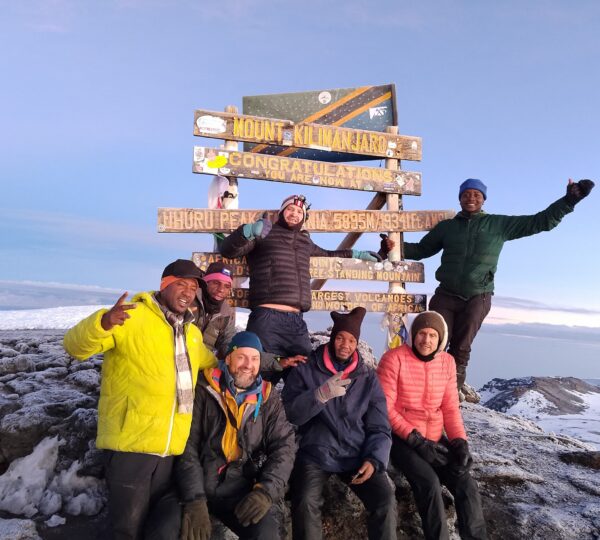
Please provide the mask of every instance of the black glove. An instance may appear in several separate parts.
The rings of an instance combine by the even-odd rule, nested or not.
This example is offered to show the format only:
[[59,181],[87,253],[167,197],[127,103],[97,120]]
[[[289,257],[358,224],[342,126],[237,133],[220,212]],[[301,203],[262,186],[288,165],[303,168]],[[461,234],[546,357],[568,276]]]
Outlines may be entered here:
[[180,540],[209,540],[211,535],[212,528],[206,501],[204,498],[187,503],[184,505],[181,528]]
[[582,179],[577,182],[573,183],[569,183],[567,186],[567,191],[565,197],[568,203],[574,206],[584,198],[588,196],[595,184],[592,180],[586,179]]
[[387,259],[389,253],[395,246],[395,242],[391,240],[387,234],[381,233],[380,235],[381,241],[380,245],[380,249],[378,253],[382,259]]
[[415,429],[408,435],[407,444],[412,448],[427,462],[434,467],[440,467],[448,464],[448,448],[441,444],[437,443],[425,438]]
[[470,470],[473,464],[473,459],[471,453],[470,455],[468,444],[466,440],[461,438],[456,438],[451,441],[450,444],[452,456],[451,469],[452,473],[457,476],[461,476]]
[[236,517],[242,526],[246,527],[252,524],[258,523],[266,514],[272,506],[272,500],[269,494],[264,489],[255,487],[252,491],[245,496],[236,506],[234,512]]

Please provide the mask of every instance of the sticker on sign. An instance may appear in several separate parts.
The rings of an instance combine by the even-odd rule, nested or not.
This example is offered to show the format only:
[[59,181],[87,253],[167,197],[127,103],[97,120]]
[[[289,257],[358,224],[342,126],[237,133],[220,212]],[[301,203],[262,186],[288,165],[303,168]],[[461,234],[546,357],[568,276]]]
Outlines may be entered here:
[[197,127],[199,131],[205,133],[218,134],[226,132],[226,122],[224,119],[209,115],[199,116],[196,122]]

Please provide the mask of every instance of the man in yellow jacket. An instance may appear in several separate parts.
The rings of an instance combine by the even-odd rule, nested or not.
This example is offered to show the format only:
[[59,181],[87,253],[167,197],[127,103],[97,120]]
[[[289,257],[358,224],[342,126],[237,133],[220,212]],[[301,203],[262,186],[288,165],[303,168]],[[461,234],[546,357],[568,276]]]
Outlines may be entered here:
[[179,259],[166,267],[163,273],[159,292],[140,293],[133,297],[132,303],[125,303],[127,293],[123,294],[112,308],[99,310],[69,330],[64,337],[64,349],[77,359],[84,360],[95,354],[104,353],[98,414],[97,448],[108,450],[106,477],[109,490],[109,511],[115,540],[136,539],[141,537],[150,506],[168,489],[174,456],[183,453],[190,430],[195,386],[199,370],[217,365],[215,357],[204,345],[201,332],[192,322],[193,316],[189,310],[197,292],[202,274],[192,261]]

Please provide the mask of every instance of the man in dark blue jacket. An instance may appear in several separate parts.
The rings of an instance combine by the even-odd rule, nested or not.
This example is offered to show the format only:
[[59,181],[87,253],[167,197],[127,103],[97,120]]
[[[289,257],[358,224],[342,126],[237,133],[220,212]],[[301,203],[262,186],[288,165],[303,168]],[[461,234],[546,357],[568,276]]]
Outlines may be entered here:
[[298,426],[299,448],[291,481],[292,517],[293,538],[316,540],[322,538],[321,510],[323,505],[323,486],[330,476],[335,473],[348,485],[362,501],[368,512],[368,535],[371,540],[396,539],[396,507],[393,490],[386,473],[391,445],[391,432],[387,413],[386,400],[374,371],[365,365],[357,350],[361,324],[366,310],[359,307],[347,314],[331,313],[334,324],[329,343],[321,346],[313,352],[310,361],[298,367],[290,373],[283,390],[282,396],[288,420]]

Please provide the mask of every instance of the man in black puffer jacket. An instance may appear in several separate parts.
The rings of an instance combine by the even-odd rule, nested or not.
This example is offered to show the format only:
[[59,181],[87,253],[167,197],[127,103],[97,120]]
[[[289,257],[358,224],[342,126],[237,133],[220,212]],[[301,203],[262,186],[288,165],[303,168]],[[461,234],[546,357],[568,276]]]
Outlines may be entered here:
[[326,250],[313,243],[308,232],[301,230],[307,217],[309,206],[303,195],[292,195],[284,200],[280,208],[278,220],[273,225],[268,219],[260,219],[254,223],[242,225],[223,241],[220,248],[223,255],[230,258],[246,256],[250,272],[250,304],[251,312],[246,329],[258,335],[266,351],[285,357],[279,362],[283,368],[294,367],[301,361],[290,358],[299,355],[309,356],[312,349],[308,331],[302,315],[311,308],[310,269],[310,256],[352,258],[371,261],[381,260],[376,253],[350,249],[342,250]]

